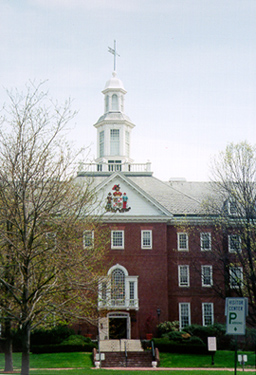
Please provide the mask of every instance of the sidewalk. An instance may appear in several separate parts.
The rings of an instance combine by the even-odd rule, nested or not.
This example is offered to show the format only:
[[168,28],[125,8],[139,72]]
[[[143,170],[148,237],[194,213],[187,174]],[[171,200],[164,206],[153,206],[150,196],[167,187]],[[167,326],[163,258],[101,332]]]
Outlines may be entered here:
[[[191,371],[195,370],[200,371],[227,371],[234,372],[234,368],[185,368],[177,368],[172,367],[172,368],[159,367],[155,368],[151,367],[144,368],[138,367],[116,367],[114,368],[103,368],[103,370],[116,370],[127,371],[125,370],[134,371],[144,371],[142,370],[149,371]],[[249,372],[255,374],[256,374],[256,369],[246,369],[245,367],[244,372]],[[237,372],[243,372],[243,368],[239,368],[238,367]],[[93,369],[97,370],[95,367],[91,369]]]

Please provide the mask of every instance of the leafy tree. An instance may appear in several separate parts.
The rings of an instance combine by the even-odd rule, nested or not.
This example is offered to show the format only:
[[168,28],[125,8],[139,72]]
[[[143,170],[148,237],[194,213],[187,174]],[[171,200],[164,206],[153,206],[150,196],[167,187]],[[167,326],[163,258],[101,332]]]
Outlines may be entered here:
[[[96,292],[101,270],[99,263],[106,242],[103,229],[98,230],[99,223],[92,219],[91,213],[96,204],[96,198],[90,187],[92,182],[75,183],[74,174],[80,152],[76,152],[66,141],[67,126],[76,114],[71,111],[69,101],[62,106],[54,104],[42,90],[41,85],[35,86],[30,83],[25,93],[9,92],[10,105],[5,108],[1,123],[0,138],[0,241],[1,248],[0,261],[0,306],[3,320],[9,323],[13,322],[20,327],[22,338],[22,375],[29,374],[30,331],[42,322],[50,321],[54,315],[67,321],[78,318],[90,321],[96,316]],[[97,240],[89,246],[83,248],[83,231],[86,229],[98,232]]]

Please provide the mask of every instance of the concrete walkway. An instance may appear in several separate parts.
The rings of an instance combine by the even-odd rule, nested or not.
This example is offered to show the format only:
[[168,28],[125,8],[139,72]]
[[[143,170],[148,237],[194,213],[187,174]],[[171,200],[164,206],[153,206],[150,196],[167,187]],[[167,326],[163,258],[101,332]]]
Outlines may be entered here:
[[[172,368],[159,367],[155,368],[151,367],[146,368],[136,367],[138,368],[120,367],[116,367],[114,368],[103,368],[103,370],[115,370],[128,371],[126,370],[133,371],[144,371],[142,370],[149,371],[191,371],[195,370],[200,371],[227,371],[234,372],[234,368],[185,368],[176,368],[172,367]],[[245,367],[244,372],[248,372],[252,373],[256,375],[256,370],[254,369],[246,369]],[[239,368],[238,367],[237,372],[243,372],[243,368]],[[97,370],[95,367],[91,369],[93,369]]]

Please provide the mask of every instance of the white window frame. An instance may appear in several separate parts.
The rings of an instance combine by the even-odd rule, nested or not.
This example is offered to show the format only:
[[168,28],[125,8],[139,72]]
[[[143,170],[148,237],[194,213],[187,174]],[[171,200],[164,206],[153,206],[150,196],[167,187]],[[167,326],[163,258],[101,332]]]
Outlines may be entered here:
[[[141,230],[141,249],[152,249],[152,230]],[[148,240],[148,238],[146,238],[143,236],[147,234],[145,233],[149,233],[149,243],[150,241],[149,245],[145,245],[144,240]]]
[[[211,287],[213,284],[213,276],[212,265],[202,265],[201,268],[202,287]],[[204,270],[208,268],[210,271],[210,272],[209,276],[207,274],[207,277],[211,277],[210,278],[210,282],[211,283],[207,284],[204,282],[205,280]]]
[[119,128],[111,128],[110,131],[110,155],[113,156],[118,156],[120,153],[120,138],[121,132]]
[[[188,235],[186,232],[178,232],[177,234],[178,246],[178,250],[181,251],[187,251],[189,250]],[[181,242],[184,241],[184,240],[181,241],[181,236],[185,236],[186,246],[187,247],[181,247]]]
[[[94,246],[94,231],[92,230],[84,230],[83,233],[83,248],[85,249],[89,248],[93,248]],[[86,243],[89,238],[90,236],[91,243],[89,244]]]
[[[201,251],[211,251],[211,233],[209,232],[203,232],[201,233],[200,234],[200,243]],[[206,237],[207,235],[208,239],[207,242],[209,242],[209,248],[205,247],[205,241],[206,241],[204,237]]]
[[[190,325],[191,325],[191,316],[190,303],[186,302],[182,302],[180,303],[179,304],[179,320],[180,330],[182,330],[185,326]],[[186,307],[185,306],[187,307],[187,315],[184,315],[184,318],[188,317],[188,324],[184,325],[182,324],[183,322],[182,307]]]
[[236,216],[238,215],[238,211],[237,204],[235,199],[230,198],[228,201],[228,212],[230,216]]
[[[124,248],[124,230],[111,230],[111,249],[118,249],[116,250],[120,249],[123,250]],[[115,233],[120,233],[121,235],[121,240],[122,244],[120,245],[115,245],[114,242],[115,238],[114,237]]]
[[[228,249],[229,253],[236,253],[241,252],[242,248],[241,250],[241,236],[237,234],[232,234],[228,235]],[[233,247],[232,248],[232,243],[233,243],[235,242],[231,239],[234,237],[238,238],[237,239],[237,242],[239,242],[239,247],[237,249]]]
[[[190,282],[189,267],[188,265],[178,265],[178,277],[179,287],[188,287],[190,286]],[[182,275],[182,269],[185,270],[186,270],[186,275]],[[186,278],[186,281],[183,281],[182,278]]]
[[[230,284],[230,288],[233,289],[237,289],[242,287],[243,285],[243,267],[237,266],[232,266],[229,268]],[[233,274],[235,273],[238,269],[240,273],[240,277],[238,282],[234,282],[237,281],[233,278],[237,276]]]
[[[213,303],[205,302],[203,303],[202,304],[202,325],[205,326],[213,325],[214,323],[214,305]],[[206,314],[206,310],[205,312],[206,306],[210,307],[210,314]],[[206,318],[207,320],[210,316],[211,322],[212,323],[206,324]]]
[[[53,249],[51,250],[56,250],[57,244],[57,234],[56,232],[52,232],[50,231],[45,233],[46,242],[47,250]],[[53,241],[53,245],[54,245],[53,247],[49,247],[49,242],[52,241]]]
[[[117,309],[123,308],[137,310],[139,309],[138,288],[138,276],[130,276],[125,268],[119,264],[117,264],[109,269],[107,277],[101,279],[98,290],[98,309],[114,309],[119,310]],[[123,271],[125,278],[125,289],[124,298],[121,299],[111,298],[111,276],[113,272],[117,269]]]

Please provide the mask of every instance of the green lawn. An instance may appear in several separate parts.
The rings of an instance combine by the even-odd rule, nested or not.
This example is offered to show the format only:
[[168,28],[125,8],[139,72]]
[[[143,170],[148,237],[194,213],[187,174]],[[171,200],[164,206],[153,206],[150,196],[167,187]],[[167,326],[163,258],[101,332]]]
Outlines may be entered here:
[[[56,354],[31,354],[30,359],[31,375],[38,375],[96,375],[100,373],[104,373],[107,375],[152,375],[152,371],[144,371],[136,370],[136,372],[130,371],[108,370],[99,369],[101,370],[92,369],[92,353],[58,353]],[[199,371],[172,370],[160,371],[155,370],[154,374],[158,375],[163,374],[180,375],[209,375],[209,371],[202,369],[205,367],[229,367],[234,368],[234,352],[226,351],[218,351],[215,356],[215,365],[211,366],[211,356],[205,355],[183,355],[167,353],[161,353],[160,358],[161,362],[160,367],[199,367],[203,368]],[[247,367],[255,368],[255,354],[251,352],[243,353],[248,355],[248,362]],[[13,357],[15,369],[19,369],[21,364],[21,353],[14,353]],[[231,373],[227,371],[216,371],[210,371],[210,375],[230,375]],[[0,373],[4,366],[4,355],[0,352]],[[55,370],[45,370],[48,368],[63,368],[63,370],[57,371]],[[73,368],[73,370],[64,370],[65,368]],[[40,368],[42,370],[36,370]]]

